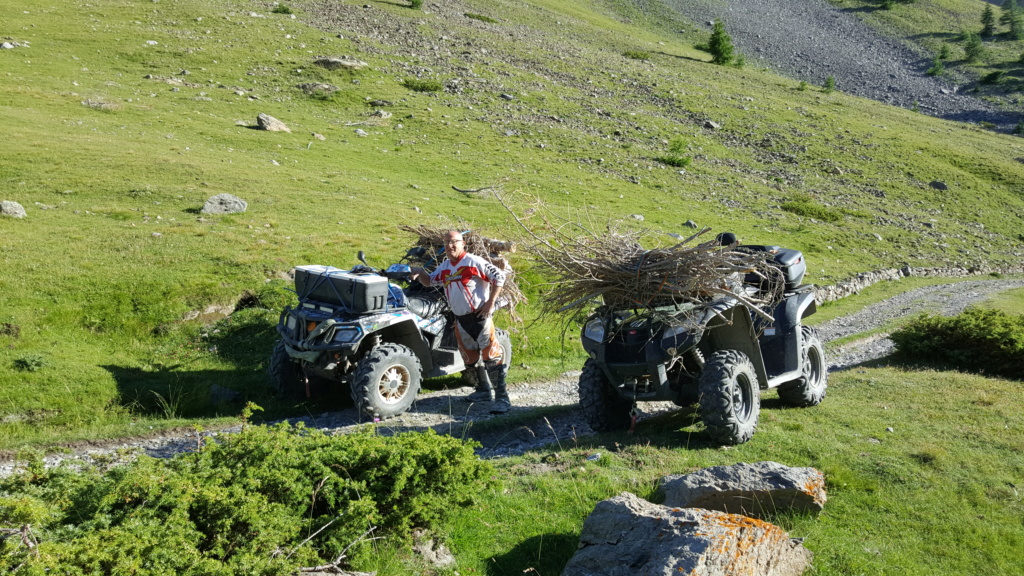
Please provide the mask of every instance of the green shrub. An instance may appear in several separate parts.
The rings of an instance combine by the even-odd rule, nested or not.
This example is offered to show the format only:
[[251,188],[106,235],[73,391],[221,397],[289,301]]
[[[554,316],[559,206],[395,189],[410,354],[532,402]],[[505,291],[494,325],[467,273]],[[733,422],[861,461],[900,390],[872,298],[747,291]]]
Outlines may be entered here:
[[691,157],[671,155],[664,155],[653,158],[657,161],[670,166],[682,168],[689,166],[692,161]]
[[941,76],[945,73],[944,65],[942,59],[938,56],[936,56],[932,63],[931,67],[926,71],[926,75],[931,76]]
[[279,14],[291,14],[293,13],[290,7],[284,4],[278,4],[273,8],[272,13]]
[[797,89],[800,91],[805,91],[807,90],[809,86],[807,82],[805,81],[801,81],[798,86]]
[[997,70],[990,73],[986,74],[979,79],[979,83],[989,85],[1003,83],[1005,75],[1005,71],[1001,70]]
[[977,61],[984,53],[984,48],[980,36],[973,33],[968,32],[963,34],[963,40],[965,55],[965,59],[968,61]]
[[951,49],[949,44],[943,44],[940,49],[938,56],[939,60],[946,61],[951,58]]
[[827,94],[832,93],[835,89],[835,78],[831,75],[826,78],[822,88],[822,91]]
[[494,19],[484,15],[472,13],[465,13],[464,15],[469,18],[473,19],[487,23],[497,23],[498,21]]
[[329,563],[343,554],[358,561],[362,546],[346,549],[374,526],[373,535],[408,539],[412,526],[430,528],[490,485],[491,465],[475,457],[472,445],[431,432],[382,437],[367,429],[351,435],[333,436],[284,424],[271,427],[246,426],[240,433],[227,435],[196,452],[165,461],[141,456],[136,462],[106,471],[73,472],[66,469],[25,472],[0,480],[0,524],[7,526],[31,522],[38,548],[19,553],[20,539],[8,538],[0,544],[0,569],[7,573],[24,562],[27,573],[106,573],[266,575],[295,573],[299,567]]
[[891,335],[898,353],[907,359],[972,372],[978,372],[1020,379],[1024,368],[1024,315],[1011,315],[1001,311],[971,307],[955,317],[932,316],[926,315],[919,317]]
[[651,56],[649,52],[643,51],[628,50],[623,52],[623,56],[627,58],[644,61],[649,60]]
[[410,0],[410,8],[416,9],[420,9],[422,8],[423,0]]
[[13,364],[14,368],[19,371],[34,372],[46,367],[48,363],[43,355],[39,354],[27,354],[13,360]]
[[812,197],[801,194],[781,205],[782,209],[788,212],[802,216],[826,222],[833,223],[842,219],[841,213],[819,204]]
[[440,81],[432,80],[409,78],[402,83],[405,87],[411,90],[419,92],[438,92],[443,90],[443,85]]

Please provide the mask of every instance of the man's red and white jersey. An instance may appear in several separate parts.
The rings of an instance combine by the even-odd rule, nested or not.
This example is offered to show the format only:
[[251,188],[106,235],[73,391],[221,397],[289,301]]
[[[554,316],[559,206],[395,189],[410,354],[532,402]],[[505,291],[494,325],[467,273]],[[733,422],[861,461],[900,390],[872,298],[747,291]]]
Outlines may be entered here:
[[467,315],[479,309],[490,297],[490,286],[492,282],[497,286],[503,286],[506,274],[492,264],[480,257],[466,252],[456,263],[446,260],[429,275],[432,284],[440,284],[444,285],[445,294],[453,313],[458,316]]

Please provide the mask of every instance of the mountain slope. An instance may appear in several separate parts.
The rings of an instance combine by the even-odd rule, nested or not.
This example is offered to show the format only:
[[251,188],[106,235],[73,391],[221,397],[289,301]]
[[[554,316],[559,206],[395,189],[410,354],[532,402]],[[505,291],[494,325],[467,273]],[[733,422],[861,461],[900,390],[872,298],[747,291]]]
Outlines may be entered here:
[[[0,196],[27,207],[27,219],[0,218],[0,324],[11,326],[0,333],[0,429],[11,445],[131,433],[140,425],[164,426],[232,411],[209,401],[212,383],[235,389],[282,415],[316,409],[275,403],[261,371],[273,340],[280,275],[298,263],[349,265],[361,248],[375,265],[396,259],[413,240],[395,228],[398,223],[446,223],[457,217],[494,234],[512,237],[522,234],[494,196],[454,192],[494,185],[523,214],[533,198],[555,214],[599,229],[608,221],[638,216],[651,229],[681,233],[686,221],[737,233],[747,243],[779,244],[803,250],[810,263],[808,281],[827,284],[861,271],[890,266],[1019,262],[1023,141],[836,92],[827,93],[763,71],[716,66],[692,46],[707,36],[656,1],[436,1],[417,11],[398,3],[292,2],[293,15],[272,12],[273,4],[235,0],[136,3],[110,0],[56,7],[41,0],[28,0],[7,16],[3,33],[19,46],[0,51],[0,116],[11,144],[0,149]],[[515,338],[530,345],[519,357],[534,369],[512,375],[518,380],[551,375],[578,364],[580,355],[571,330],[565,348],[557,327],[531,324]],[[250,202],[246,213],[214,217],[197,213],[208,197],[227,191]],[[321,56],[350,56],[368,63],[362,71],[327,70],[312,63]],[[248,292],[263,296],[262,304],[205,329]],[[292,133],[253,130],[259,112],[283,120]],[[683,170],[657,161],[674,146],[693,161]],[[515,262],[535,299],[542,283],[521,258]]]

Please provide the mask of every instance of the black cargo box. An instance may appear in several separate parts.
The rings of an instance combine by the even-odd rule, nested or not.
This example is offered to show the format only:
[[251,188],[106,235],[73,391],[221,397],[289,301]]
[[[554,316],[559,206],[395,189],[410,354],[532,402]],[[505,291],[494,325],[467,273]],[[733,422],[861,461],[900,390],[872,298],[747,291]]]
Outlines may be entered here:
[[365,313],[382,312],[386,310],[389,284],[387,278],[374,274],[355,274],[329,266],[308,265],[297,267],[295,271],[295,289],[301,302],[314,301],[343,306],[351,312]]
[[[762,252],[769,252],[773,255],[771,259],[782,272],[785,279],[785,290],[791,290],[802,284],[806,269],[806,264],[801,251],[775,246],[743,245],[737,247],[737,251]],[[746,279],[747,283],[759,284],[761,280],[755,275],[750,274]]]

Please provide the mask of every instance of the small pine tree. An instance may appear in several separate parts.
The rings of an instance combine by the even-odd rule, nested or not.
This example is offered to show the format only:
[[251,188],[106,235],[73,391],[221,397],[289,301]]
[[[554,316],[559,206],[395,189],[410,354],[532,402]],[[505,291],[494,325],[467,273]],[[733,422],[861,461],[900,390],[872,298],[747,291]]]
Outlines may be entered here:
[[926,75],[931,76],[940,76],[944,74],[944,65],[941,58],[937,55],[933,60],[930,68],[926,70]]
[[1024,35],[1024,16],[1023,18],[1019,12],[1009,21],[1009,29],[1006,35],[1012,40],[1020,40]]
[[969,32],[964,35],[964,43],[965,59],[968,61],[975,61],[980,58],[984,51],[983,45],[979,36]]
[[1019,17],[1019,7],[1016,0],[1005,0],[1001,6],[1001,15],[999,20],[1002,25],[1009,25],[1013,19]]
[[981,18],[982,29],[980,33],[982,37],[991,37],[995,32],[995,16],[991,4],[986,4],[984,11]]
[[410,0],[410,8],[416,9],[420,9],[422,8],[423,0]]
[[725,30],[724,24],[720,21],[715,21],[710,39],[708,45],[708,50],[713,58],[712,63],[723,65],[728,64],[734,59],[733,51],[734,50],[731,38]]
[[835,89],[835,78],[830,75],[826,79],[823,85],[823,92],[827,94],[832,93]]
[[951,50],[949,44],[942,44],[938,57],[938,58],[943,61],[949,60],[951,57]]

